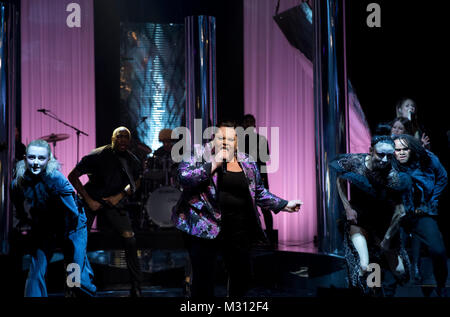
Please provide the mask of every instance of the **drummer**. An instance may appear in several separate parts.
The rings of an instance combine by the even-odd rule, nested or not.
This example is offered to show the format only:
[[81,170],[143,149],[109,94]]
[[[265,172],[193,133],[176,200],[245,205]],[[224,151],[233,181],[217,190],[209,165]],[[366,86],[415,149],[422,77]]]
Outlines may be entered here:
[[[176,140],[171,138],[172,130],[170,129],[162,129],[159,133],[159,141],[164,144],[154,152],[153,156],[157,162],[158,167],[166,171],[170,174],[171,182],[172,184],[175,180],[177,166],[172,159],[171,152],[173,146]],[[169,185],[168,183],[164,185]]]
[[154,152],[154,157],[156,157],[166,159],[171,159],[171,151],[174,143],[171,137],[172,130],[170,129],[162,129],[159,133],[159,141],[163,143],[163,145]]

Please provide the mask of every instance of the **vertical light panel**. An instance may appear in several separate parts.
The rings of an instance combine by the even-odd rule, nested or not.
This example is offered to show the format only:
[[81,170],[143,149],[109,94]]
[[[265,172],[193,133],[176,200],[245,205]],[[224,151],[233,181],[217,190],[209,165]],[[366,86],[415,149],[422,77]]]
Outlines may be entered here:
[[185,58],[184,41],[184,24],[134,23],[121,23],[121,43],[120,47],[121,57],[121,121],[133,130],[135,126],[136,133],[140,141],[155,150],[161,146],[158,136],[160,131],[165,128],[173,129],[181,125],[185,104],[185,91],[184,62]]
[[42,108],[50,110],[54,116],[88,134],[89,136],[80,135],[79,152],[80,158],[95,148],[95,96],[93,0],[78,0],[74,1],[56,0],[21,0],[21,53],[22,119],[22,142],[26,144],[32,140],[53,133],[60,133],[69,134],[69,138],[56,144],[56,150],[55,155],[62,165],[62,171],[66,176],[77,163],[77,139],[75,130],[37,111]]

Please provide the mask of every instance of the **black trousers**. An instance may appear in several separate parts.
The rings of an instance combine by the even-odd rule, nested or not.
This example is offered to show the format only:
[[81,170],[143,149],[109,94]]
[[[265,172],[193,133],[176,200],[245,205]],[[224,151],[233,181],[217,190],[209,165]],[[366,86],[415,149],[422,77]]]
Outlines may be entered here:
[[[427,215],[422,215],[420,216],[415,216],[407,221],[406,228],[407,232],[411,233],[416,240],[421,242],[428,249],[432,262],[434,276],[438,287],[444,287],[448,276],[447,260],[446,251],[442,236],[435,218]],[[417,263],[419,254],[418,249],[413,250],[413,262]],[[413,249],[418,247],[413,245]]]
[[261,211],[263,215],[265,226],[267,231],[272,231],[273,229],[273,218],[272,213],[270,209],[267,209],[261,208]]
[[136,239],[134,236],[130,238],[126,238],[121,235],[125,232],[133,232],[130,218],[127,211],[116,208],[101,208],[100,210],[93,212],[85,205],[88,222],[88,229],[90,232],[95,216],[98,216],[98,222],[105,226],[108,225],[116,232],[122,236],[124,246],[126,261],[130,277],[131,285],[133,289],[140,289],[142,281],[142,274],[140,262],[137,255],[137,246]]
[[211,240],[199,238],[185,234],[184,236],[185,244],[189,254],[191,263],[191,274],[190,297],[196,298],[201,297],[214,297],[214,289],[217,258],[219,254],[222,254],[227,272],[228,277],[227,290],[228,296],[233,297],[240,297],[245,296],[248,290],[251,273],[250,246],[244,238],[240,244],[223,238],[220,234],[216,239]]
[[[261,211],[263,215],[265,226],[267,231],[272,231],[273,229],[273,217],[272,213],[270,209],[261,208]],[[265,188],[268,189],[269,189],[268,179],[267,174],[263,173],[261,175]]]

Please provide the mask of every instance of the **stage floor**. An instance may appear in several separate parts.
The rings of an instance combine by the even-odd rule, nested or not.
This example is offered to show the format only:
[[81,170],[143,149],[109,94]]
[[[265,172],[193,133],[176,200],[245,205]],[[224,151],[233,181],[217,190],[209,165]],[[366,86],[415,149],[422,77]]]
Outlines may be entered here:
[[[261,249],[252,251],[253,273],[251,288],[248,293],[248,297],[259,298],[352,296],[356,294],[347,290],[345,260],[340,256],[321,254],[312,243],[305,244],[301,243],[280,241],[276,247],[269,249]],[[173,297],[182,298],[187,296],[185,279],[189,266],[188,253],[183,249],[140,249],[139,254],[144,275],[144,281],[142,291],[142,297]],[[123,250],[110,250],[108,251],[90,251],[88,255],[96,275],[96,284],[98,288],[97,297],[129,297],[128,275]],[[431,262],[429,258],[423,258],[421,265],[424,277],[422,284],[418,285],[410,283],[397,288],[396,297],[428,297],[436,285],[432,273]],[[215,297],[226,297],[226,278],[222,260],[219,256],[217,265]],[[64,297],[63,291],[56,291],[49,293],[49,297]],[[450,279],[447,284],[450,289]]]
[[[314,243],[302,243],[294,241],[279,241],[276,245],[253,250],[251,254],[253,271],[250,290],[247,296],[260,298],[303,297],[339,296],[356,295],[348,292],[346,267],[343,257],[320,253]],[[160,232],[144,233],[137,232],[138,252],[144,277],[142,297],[173,297],[182,298],[186,297],[186,278],[189,274],[189,258],[179,235],[171,230],[165,230]],[[129,278],[124,251],[119,248],[120,239],[116,241],[114,237],[98,233],[89,236],[88,256],[94,271],[94,283],[97,287],[97,297],[129,297]],[[421,264],[424,279],[421,285],[408,284],[397,288],[396,297],[423,297],[429,295],[435,285],[430,258],[424,257]],[[49,297],[63,297],[65,276],[62,253],[55,253],[49,264],[47,279]],[[215,297],[226,297],[226,278],[224,264],[219,255],[216,268]],[[23,293],[23,288],[29,264],[30,256],[24,256],[21,275],[16,281],[17,294]]]

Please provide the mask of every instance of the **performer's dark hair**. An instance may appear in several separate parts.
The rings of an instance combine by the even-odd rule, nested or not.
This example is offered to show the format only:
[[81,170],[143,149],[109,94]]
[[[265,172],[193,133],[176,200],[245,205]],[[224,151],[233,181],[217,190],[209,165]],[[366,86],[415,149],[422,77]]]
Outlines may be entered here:
[[427,151],[423,146],[421,142],[421,141],[410,135],[404,134],[393,137],[393,140],[397,140],[406,141],[408,147],[411,151],[410,154],[410,158],[408,164],[409,165],[410,163],[419,162],[420,166],[425,168],[429,166],[431,159]]
[[382,142],[383,143],[387,143],[392,145],[393,146],[395,145],[390,135],[374,135],[371,139],[371,147],[373,147],[378,143]]
[[392,127],[390,128],[392,128],[394,124],[398,121],[404,126],[405,132],[404,134],[414,135],[413,123],[406,118],[402,117],[397,117],[388,124]]
[[243,121],[246,120],[250,120],[248,119],[255,121],[256,121],[255,117],[251,114],[246,114],[245,116],[244,114]]
[[220,121],[218,125],[217,126],[218,128],[223,127],[237,128],[236,127],[236,123],[235,121],[227,120],[223,120],[225,121]]
[[391,125],[387,123],[379,123],[376,127],[375,131],[375,135],[391,135]]

